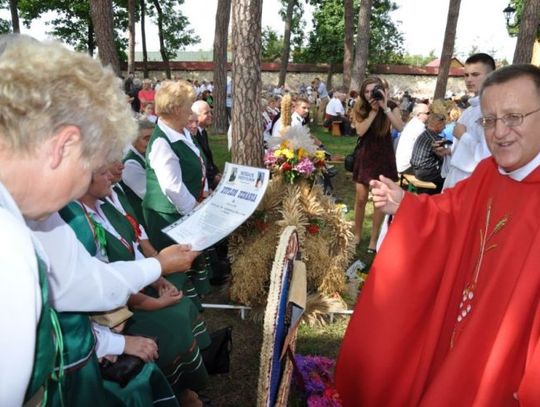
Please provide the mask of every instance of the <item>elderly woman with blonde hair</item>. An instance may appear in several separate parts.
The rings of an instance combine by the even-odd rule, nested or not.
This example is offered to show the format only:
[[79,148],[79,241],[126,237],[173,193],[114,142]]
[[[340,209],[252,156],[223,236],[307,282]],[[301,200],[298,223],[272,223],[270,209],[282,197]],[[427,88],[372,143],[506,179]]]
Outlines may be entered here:
[[[107,311],[124,305],[130,295],[156,280],[161,274],[188,268],[196,254],[178,246],[159,253],[156,258],[130,262],[103,264],[92,258],[76,240],[73,233],[56,212],[70,201],[81,196],[87,189],[94,169],[120,156],[122,150],[137,130],[117,77],[111,69],[104,69],[99,61],[88,56],[70,51],[58,43],[41,43],[29,37],[10,35],[0,37],[0,182],[0,325],[5,333],[0,340],[0,405],[22,405],[25,401],[37,405],[47,395],[52,405],[56,393],[68,405],[72,396],[84,398],[87,394],[97,406],[101,401],[99,397],[100,381],[85,381],[82,388],[75,388],[64,380],[63,388],[55,384],[71,369],[62,370],[62,364],[97,377],[95,370],[94,340],[88,320],[76,311]],[[55,310],[74,312],[59,322]],[[84,341],[76,339],[80,333]]]
[[[195,91],[188,81],[164,81],[156,94],[155,105],[159,120],[148,145],[146,154],[147,164],[146,170],[147,180],[146,194],[143,200],[143,213],[147,227],[147,232],[153,246],[158,250],[175,243],[161,230],[192,211],[208,194],[208,184],[206,178],[205,156],[188,129],[192,105],[195,100]],[[170,281],[180,290],[200,307],[200,302],[197,294],[202,295],[208,293],[210,289],[205,256],[199,256],[189,274],[180,274],[171,277]]]

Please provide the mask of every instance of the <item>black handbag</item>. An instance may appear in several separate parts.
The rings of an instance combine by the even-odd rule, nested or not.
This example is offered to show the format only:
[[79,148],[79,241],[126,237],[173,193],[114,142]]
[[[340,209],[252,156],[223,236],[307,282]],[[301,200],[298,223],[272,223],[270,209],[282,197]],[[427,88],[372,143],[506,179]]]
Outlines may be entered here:
[[352,153],[346,155],[344,161],[344,166],[345,170],[349,172],[353,172],[356,155],[361,143],[362,138],[358,138],[357,144],[356,145]]
[[229,326],[218,330],[210,334],[211,340],[211,344],[206,348],[201,351],[204,363],[208,373],[211,374],[217,374],[228,373],[230,369],[230,353],[232,350],[232,327]]
[[143,368],[145,363],[142,359],[136,356],[126,354],[118,355],[117,361],[113,363],[105,358],[100,364],[100,371],[103,378],[107,380],[116,382],[123,388],[128,384],[130,380],[139,374]]

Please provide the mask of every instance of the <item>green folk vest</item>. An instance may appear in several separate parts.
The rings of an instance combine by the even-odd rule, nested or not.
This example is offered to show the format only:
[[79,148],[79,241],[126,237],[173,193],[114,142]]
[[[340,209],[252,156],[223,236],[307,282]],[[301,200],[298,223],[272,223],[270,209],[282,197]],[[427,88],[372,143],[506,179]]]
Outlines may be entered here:
[[146,194],[143,200],[143,207],[158,212],[174,214],[178,212],[176,208],[162,192],[154,170],[148,161],[148,157],[156,140],[161,138],[167,142],[175,154],[179,157],[179,161],[182,173],[182,181],[190,193],[198,200],[202,193],[204,185],[204,177],[205,157],[201,151],[202,164],[199,158],[184,141],[180,140],[176,142],[172,143],[160,128],[156,127],[153,133],[146,152],[147,162],[146,170],[147,180]]
[[112,205],[108,201],[102,204],[101,209],[111,224],[122,238],[130,245],[131,249],[129,249],[116,237],[105,229],[106,239],[106,250],[109,261],[128,261],[136,259],[132,242],[136,241],[136,236],[132,226],[125,216]]
[[[126,197],[134,211],[132,215],[136,217],[137,220],[140,224],[144,221],[142,209],[142,199],[128,186],[122,181],[119,182],[124,192]],[[133,160],[140,164],[142,168],[146,169],[146,161],[133,151],[129,150],[125,157],[123,161],[124,163],[129,160]],[[121,202],[127,212],[127,208],[124,206],[124,202]]]
[[46,266],[43,260],[36,253],[39,275],[39,282],[41,290],[42,306],[40,318],[37,326],[35,352],[33,369],[32,373],[25,397],[25,402],[29,400],[39,389],[47,383],[55,366],[56,352],[56,347],[55,336],[53,327],[54,311],[50,306],[48,302],[48,286],[46,274]]
[[[96,255],[98,249],[89,220],[86,216],[84,210],[79,204],[72,202],[60,212],[63,218],[74,230],[78,239],[92,256]],[[125,236],[126,240],[130,243],[136,240],[135,233],[131,224],[122,213],[117,210],[113,205],[106,201],[102,203],[101,208],[106,216],[121,236]],[[117,261],[125,261],[134,260],[135,256],[134,253],[127,249],[122,242],[117,239],[114,235],[105,230],[106,244],[105,251],[110,262]]]

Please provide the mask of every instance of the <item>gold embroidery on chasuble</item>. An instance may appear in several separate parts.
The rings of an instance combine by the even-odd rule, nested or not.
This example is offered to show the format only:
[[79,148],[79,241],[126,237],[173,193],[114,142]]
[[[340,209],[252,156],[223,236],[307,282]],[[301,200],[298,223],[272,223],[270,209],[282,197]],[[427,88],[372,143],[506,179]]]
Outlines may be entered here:
[[462,296],[450,344],[450,348],[454,348],[453,347],[457,338],[456,336],[459,330],[463,329],[462,323],[472,311],[476,295],[477,283],[482,267],[484,258],[487,253],[497,248],[497,243],[492,241],[498,233],[503,230],[509,219],[508,214],[498,220],[490,232],[491,222],[492,199],[490,198],[488,202],[485,220],[484,227],[479,229],[479,237],[480,241],[479,252],[474,271],[469,281],[462,292]]

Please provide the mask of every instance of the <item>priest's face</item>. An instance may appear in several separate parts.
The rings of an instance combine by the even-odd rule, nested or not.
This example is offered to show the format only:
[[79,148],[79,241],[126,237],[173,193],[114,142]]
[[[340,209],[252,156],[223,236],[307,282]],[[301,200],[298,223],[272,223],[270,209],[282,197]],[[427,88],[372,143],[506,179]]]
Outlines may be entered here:
[[[512,171],[522,167],[531,161],[540,151],[540,137],[537,132],[540,126],[540,95],[533,81],[527,77],[520,77],[504,83],[490,86],[483,91],[481,102],[483,117],[497,119],[493,126],[484,129],[487,144],[498,165],[507,171]],[[521,121],[520,116],[524,116]]]

